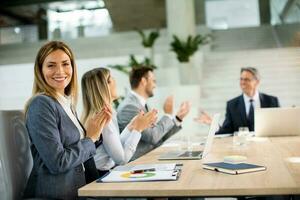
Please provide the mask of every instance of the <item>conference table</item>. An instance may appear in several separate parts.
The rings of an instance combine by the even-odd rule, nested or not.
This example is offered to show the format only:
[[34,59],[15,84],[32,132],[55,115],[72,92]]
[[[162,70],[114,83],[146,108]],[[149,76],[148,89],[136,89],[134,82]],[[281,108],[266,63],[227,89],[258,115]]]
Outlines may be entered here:
[[[132,182],[120,183],[101,183],[93,182],[79,189],[78,196],[109,197],[212,197],[266,195],[286,195],[291,194],[300,195],[300,136],[289,137],[251,138],[245,146],[235,147],[232,143],[233,137],[215,138],[210,152],[203,160],[181,160],[159,161],[158,156],[177,147],[160,147],[152,151],[127,165],[153,163],[182,163],[183,165],[181,176],[177,181]],[[246,162],[266,166],[267,170],[263,171],[234,175],[227,174],[204,169],[202,167],[202,163],[223,161],[224,156],[229,155],[242,155],[247,157]]]

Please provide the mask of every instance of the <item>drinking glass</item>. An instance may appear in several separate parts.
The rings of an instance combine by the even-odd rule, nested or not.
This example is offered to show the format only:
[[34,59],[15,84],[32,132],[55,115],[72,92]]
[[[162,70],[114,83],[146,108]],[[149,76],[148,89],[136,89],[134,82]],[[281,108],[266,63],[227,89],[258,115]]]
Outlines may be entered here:
[[189,154],[192,154],[193,149],[193,145],[191,136],[189,135],[187,136],[186,137],[186,149]]
[[246,145],[247,139],[247,138],[249,135],[249,131],[248,127],[240,127],[238,132],[234,132],[233,139],[233,146],[242,146]]

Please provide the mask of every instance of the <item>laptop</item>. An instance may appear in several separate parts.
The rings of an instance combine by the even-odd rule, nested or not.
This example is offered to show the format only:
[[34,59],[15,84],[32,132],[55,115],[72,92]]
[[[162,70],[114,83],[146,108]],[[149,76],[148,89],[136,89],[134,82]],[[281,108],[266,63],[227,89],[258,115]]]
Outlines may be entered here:
[[157,158],[160,160],[195,160],[204,158],[209,152],[210,152],[214,137],[215,133],[218,129],[220,116],[220,113],[218,113],[213,116],[212,123],[211,123],[209,131],[203,151],[191,151],[193,152],[185,151],[173,151],[167,152],[159,156],[161,157]]
[[256,109],[255,112],[255,135],[259,137],[278,136],[293,136],[300,135],[300,107],[291,107],[287,108],[266,108]]

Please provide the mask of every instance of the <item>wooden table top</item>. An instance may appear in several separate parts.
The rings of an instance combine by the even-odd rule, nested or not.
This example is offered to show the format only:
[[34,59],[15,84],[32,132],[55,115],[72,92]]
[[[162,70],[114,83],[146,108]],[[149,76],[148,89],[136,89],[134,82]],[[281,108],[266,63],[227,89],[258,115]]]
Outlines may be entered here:
[[[202,160],[194,160],[158,161],[158,156],[164,152],[172,150],[172,147],[160,147],[147,154],[135,161],[128,164],[129,165],[151,163],[184,163],[180,178],[176,181],[135,182],[125,183],[99,183],[93,182],[79,189],[79,196],[117,197],[167,197],[184,196],[188,197],[199,196],[228,196],[251,195],[271,195],[300,194],[300,137],[252,138],[245,147],[238,147],[234,148],[232,145],[232,137],[225,138],[215,138],[212,149],[208,156]],[[247,163],[251,163],[266,166],[268,170],[264,171],[235,175],[231,175],[202,169],[202,163],[223,161],[224,156],[229,155],[243,155],[247,157]]]

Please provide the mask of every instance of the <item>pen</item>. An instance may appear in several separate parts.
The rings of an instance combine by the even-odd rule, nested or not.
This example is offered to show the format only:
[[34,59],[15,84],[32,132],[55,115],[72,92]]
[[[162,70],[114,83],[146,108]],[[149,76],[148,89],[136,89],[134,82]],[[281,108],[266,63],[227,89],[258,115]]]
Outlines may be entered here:
[[134,170],[130,171],[131,174],[133,174],[147,172],[155,171],[155,168],[148,168],[150,169],[146,169]]

